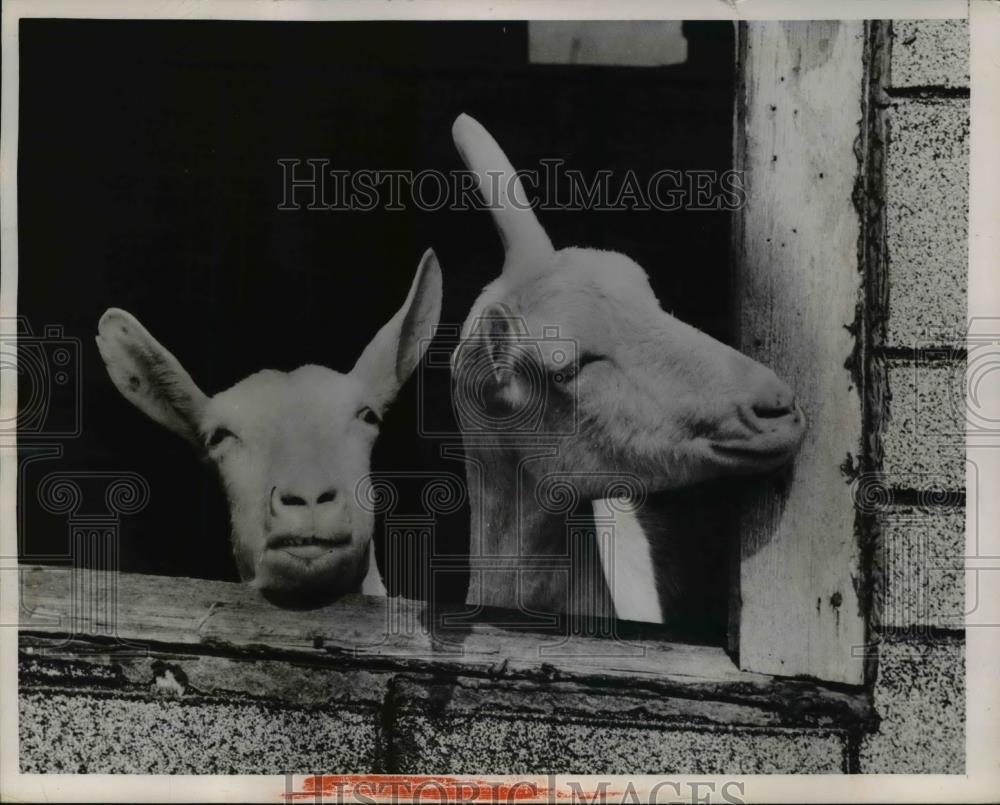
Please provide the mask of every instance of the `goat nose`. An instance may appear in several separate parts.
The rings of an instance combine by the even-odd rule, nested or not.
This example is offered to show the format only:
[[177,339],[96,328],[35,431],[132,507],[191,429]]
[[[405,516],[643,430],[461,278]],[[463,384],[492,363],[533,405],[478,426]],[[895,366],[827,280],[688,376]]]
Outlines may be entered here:
[[282,506],[304,506],[308,504],[305,499],[297,495],[289,494],[280,494],[278,498]]
[[754,413],[757,417],[764,419],[781,417],[792,413],[795,407],[795,395],[791,388],[772,372],[768,371],[765,380],[756,388],[751,405]]
[[284,509],[296,507],[305,508],[332,502],[337,498],[337,490],[333,488],[328,488],[314,497],[303,493],[274,487],[271,497],[273,507]]

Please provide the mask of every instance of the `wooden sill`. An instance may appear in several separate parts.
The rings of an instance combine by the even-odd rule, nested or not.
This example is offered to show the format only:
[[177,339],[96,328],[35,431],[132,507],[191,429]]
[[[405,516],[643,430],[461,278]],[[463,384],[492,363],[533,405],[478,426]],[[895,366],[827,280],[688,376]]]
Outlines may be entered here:
[[[706,704],[744,705],[765,715],[769,724],[863,730],[873,722],[870,695],[864,688],[825,684],[813,680],[775,677],[740,671],[721,647],[677,643],[636,630],[624,640],[558,636],[477,623],[461,627],[427,629],[430,614],[425,604],[406,600],[350,596],[320,610],[294,611],[274,607],[244,585],[195,579],[120,573],[113,577],[106,573],[45,566],[21,566],[21,651],[31,654],[34,646],[66,642],[67,654],[78,655],[85,643],[90,654],[124,654],[199,655],[389,673],[461,676],[495,682],[523,681],[547,686],[548,693],[564,689],[601,694],[660,696]],[[117,606],[90,607],[89,621],[74,628],[74,601],[84,590],[89,601],[117,602]]]

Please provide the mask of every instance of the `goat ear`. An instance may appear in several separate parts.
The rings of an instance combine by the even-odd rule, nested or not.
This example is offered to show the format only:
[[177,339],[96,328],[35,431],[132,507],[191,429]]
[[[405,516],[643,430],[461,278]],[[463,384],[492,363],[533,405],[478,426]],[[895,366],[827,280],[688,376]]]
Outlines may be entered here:
[[199,423],[208,398],[197,386],[176,358],[157,341],[150,334],[132,315],[123,310],[113,308],[106,311],[99,321],[96,343],[112,381],[125,398],[152,419],[200,447]]
[[463,113],[454,121],[452,129],[453,141],[466,166],[475,174],[479,193],[492,215],[504,247],[505,257],[503,272],[538,268],[551,260],[554,250],[551,241],[530,206],[520,178],[500,146],[485,128],[471,116]]
[[439,321],[442,298],[442,278],[439,264],[433,249],[428,249],[423,255],[407,297],[402,307],[379,331],[360,356],[352,372],[365,380],[373,391],[376,405],[381,409],[386,408],[421,360],[430,342],[434,328]]
[[481,339],[494,381],[501,386],[507,385],[515,373],[516,365],[515,341],[523,328],[523,323],[514,314],[508,306],[502,303],[495,303],[489,305],[482,310],[477,323],[477,335]]
[[519,361],[523,356],[524,338],[528,333],[524,319],[512,311],[505,303],[493,303],[484,308],[480,316],[480,332],[492,372],[498,397],[514,410],[520,409],[531,400],[533,386],[530,376],[525,374],[525,363]]
[[520,408],[530,397],[530,379],[527,384],[519,363],[519,357],[527,330],[523,318],[516,314],[505,303],[492,303],[485,306],[473,320],[470,329],[452,356],[452,373],[456,381],[455,390],[456,411],[461,420],[463,413],[477,411],[476,419],[484,414],[483,406],[489,400],[496,399],[515,409]]

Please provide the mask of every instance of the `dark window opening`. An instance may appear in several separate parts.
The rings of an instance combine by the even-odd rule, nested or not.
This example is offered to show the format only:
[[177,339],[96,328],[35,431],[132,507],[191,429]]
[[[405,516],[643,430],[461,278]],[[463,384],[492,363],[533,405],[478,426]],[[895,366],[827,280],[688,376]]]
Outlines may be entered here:
[[[38,335],[50,324],[80,344],[80,397],[54,398],[66,410],[79,405],[80,436],[21,439],[20,550],[22,561],[67,561],[73,517],[102,516],[106,500],[94,473],[128,471],[144,477],[152,493],[142,510],[116,517],[119,570],[236,581],[225,500],[216,480],[183,442],[127,405],[109,381],[92,340],[99,317],[111,305],[135,312],[210,395],[262,368],[290,369],[311,362],[346,371],[373,334],[403,299],[422,250],[435,247],[445,274],[444,324],[460,324],[479,292],[500,271],[501,246],[485,211],[278,211],[283,189],[279,159],[327,158],[334,169],[452,170],[462,168],[450,138],[451,121],[463,110],[490,128],[518,169],[537,169],[553,158],[587,178],[609,169],[613,189],[630,170],[644,184],[657,170],[724,172],[732,167],[733,29],[730,23],[684,23],[660,63],[640,30],[631,61],[600,47],[599,31],[582,34],[539,30],[526,23],[279,23],[24,20],[21,24],[19,179],[19,310]],[[605,211],[570,209],[538,213],[557,247],[579,245],[623,251],[645,268],[662,307],[720,340],[733,343],[729,282],[729,210],[702,209]],[[677,626],[701,642],[724,643],[729,589],[730,488],[715,485],[653,496],[641,518],[650,527],[666,511],[687,537],[654,546],[655,561],[685,568],[683,589],[668,596],[677,606]],[[460,562],[468,547],[468,507],[424,522],[418,482],[403,483],[394,521],[375,528],[379,555],[408,553],[386,580],[390,590],[425,597],[429,547],[443,560],[433,588],[442,601],[463,601],[468,577]],[[418,383],[411,379],[387,417],[373,457],[374,472],[465,473],[460,462],[440,455],[440,441],[417,436]],[[54,471],[80,477],[84,496],[72,517],[40,502],[39,486]],[[431,423],[454,431],[446,372],[428,373],[422,403]],[[21,410],[33,399],[32,379],[21,371]],[[43,452],[54,442],[62,455]]]

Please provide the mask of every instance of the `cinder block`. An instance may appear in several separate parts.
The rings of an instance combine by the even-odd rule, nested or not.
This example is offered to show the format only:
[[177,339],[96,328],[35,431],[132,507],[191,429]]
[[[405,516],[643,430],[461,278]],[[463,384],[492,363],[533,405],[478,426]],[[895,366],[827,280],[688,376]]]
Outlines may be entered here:
[[[918,507],[891,507],[880,516],[880,532],[875,559],[879,571],[874,575],[880,585],[875,597],[881,600],[880,619],[881,626],[903,628],[925,626],[957,629],[963,627],[965,608],[965,508],[956,498],[949,506],[947,502]],[[928,495],[929,501],[938,496]]]
[[952,344],[962,339],[967,328],[969,108],[967,99],[911,100],[898,102],[888,115],[889,139],[886,161],[886,218],[889,282],[889,315],[887,339],[888,345],[911,347],[921,344]]
[[884,456],[883,467],[886,482],[891,488],[923,490],[929,493],[944,490],[962,490],[965,486],[965,366],[961,361],[892,361],[888,367],[888,383],[890,395],[888,418],[882,436]]
[[891,63],[890,81],[892,86],[897,88],[928,87],[968,87],[970,78],[969,71],[969,54],[970,46],[968,20],[963,19],[945,20],[896,20],[892,22]]
[[386,687],[385,676],[361,670],[302,665],[278,660],[167,653],[99,653],[83,644],[21,635],[19,681],[21,770],[26,772],[149,773],[216,773],[355,772],[378,771],[378,714]]
[[467,774],[545,774],[549,773],[606,774],[685,773],[696,774],[809,773],[843,773],[846,768],[846,738],[839,731],[816,728],[761,728],[663,722],[640,710],[629,717],[619,711],[606,711],[604,717],[564,712],[547,712],[528,691],[521,691],[519,707],[509,695],[503,708],[482,694],[471,707],[465,695],[453,695],[463,680],[454,681],[451,691],[440,685],[397,680],[391,732],[392,752],[401,773]]
[[879,670],[874,692],[875,709],[881,720],[878,731],[862,739],[859,753],[860,773],[963,774],[965,769],[965,661],[964,640],[958,638],[927,637],[904,639],[885,639],[879,647]]
[[117,692],[61,692],[30,687],[19,692],[20,770],[24,773],[227,774],[358,773],[376,770],[377,719],[374,709],[327,708],[307,710],[236,701],[229,702],[124,696]]

